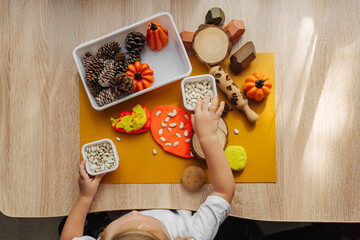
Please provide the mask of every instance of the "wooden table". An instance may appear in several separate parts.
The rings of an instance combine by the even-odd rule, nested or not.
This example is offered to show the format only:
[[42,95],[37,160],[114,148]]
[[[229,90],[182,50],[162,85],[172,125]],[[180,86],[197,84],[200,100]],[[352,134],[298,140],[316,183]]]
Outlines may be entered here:
[[[159,12],[165,11],[172,14],[179,31],[186,30],[193,31],[203,22],[207,9],[220,5],[226,14],[226,23],[232,18],[245,20],[246,32],[234,47],[234,51],[247,41],[252,39],[258,52],[275,52],[276,86],[277,184],[237,184],[231,215],[253,219],[295,221],[360,221],[360,146],[359,120],[360,116],[360,43],[359,18],[360,1],[225,1],[140,1],[19,1],[2,0],[0,4],[1,31],[0,36],[1,107],[0,150],[2,154],[0,173],[0,210],[9,216],[38,217],[67,215],[78,194],[77,169],[79,158],[79,130],[78,75],[72,55],[72,50],[81,43],[100,36]],[[196,210],[210,192],[212,187],[206,186],[199,194],[190,194],[184,191],[179,184],[117,184],[111,185],[101,185],[91,210],[168,208]]]

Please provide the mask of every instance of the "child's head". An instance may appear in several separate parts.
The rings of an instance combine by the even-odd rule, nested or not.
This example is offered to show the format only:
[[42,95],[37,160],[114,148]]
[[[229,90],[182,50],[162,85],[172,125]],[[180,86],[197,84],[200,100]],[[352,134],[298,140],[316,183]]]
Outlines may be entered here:
[[114,221],[109,224],[101,235],[101,240],[169,240],[170,238],[166,229],[163,223],[155,218],[143,215],[137,211],[133,211],[128,215],[124,216]]

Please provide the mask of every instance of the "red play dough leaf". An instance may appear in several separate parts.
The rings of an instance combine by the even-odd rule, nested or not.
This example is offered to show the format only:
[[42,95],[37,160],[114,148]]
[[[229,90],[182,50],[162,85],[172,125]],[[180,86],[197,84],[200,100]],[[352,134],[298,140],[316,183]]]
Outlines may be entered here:
[[[190,151],[190,142],[186,142],[187,139],[190,139],[192,131],[191,117],[183,110],[175,106],[167,105],[159,105],[152,110],[151,115],[151,132],[154,139],[164,150],[175,155],[185,158],[192,158]],[[172,113],[175,109],[177,112],[176,116],[172,117],[167,114]],[[175,127],[171,127],[169,125],[173,123],[177,123]],[[184,126],[181,130],[180,127],[181,122],[183,122]],[[188,132],[188,136],[186,138],[184,135],[186,130]],[[167,126],[165,127],[161,126],[162,121]],[[166,146],[165,143],[171,143],[171,146]],[[165,138],[165,142],[161,141],[161,137]],[[179,142],[177,146],[173,146],[175,142]],[[159,110],[161,112],[157,117],[156,114]],[[164,120],[169,117],[169,121],[167,122]],[[162,134],[158,133],[161,128],[162,130]],[[176,134],[176,133],[180,134],[180,139]],[[171,131],[167,130],[170,127]],[[188,118],[186,120],[185,114]]]

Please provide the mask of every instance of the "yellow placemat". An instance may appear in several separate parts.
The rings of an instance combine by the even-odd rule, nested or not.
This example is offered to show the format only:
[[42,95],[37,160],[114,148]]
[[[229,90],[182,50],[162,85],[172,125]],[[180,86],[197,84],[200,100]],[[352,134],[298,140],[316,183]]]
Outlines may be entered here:
[[[103,178],[103,183],[179,183],[183,169],[190,165],[197,165],[206,170],[208,183],[210,181],[205,161],[194,159],[184,159],[163,151],[161,147],[153,140],[150,131],[143,134],[131,134],[120,133],[111,128],[110,117],[118,117],[121,112],[126,110],[131,111],[136,104],[146,105],[150,111],[157,105],[172,105],[183,108],[180,80],[173,83],[102,111],[95,111],[91,105],[81,82],[79,85],[80,121],[80,148],[86,143],[106,138],[112,139],[118,151],[120,160],[119,167],[115,172],[109,173]],[[276,182],[276,142],[275,119],[275,94],[274,53],[257,53],[257,57],[244,71],[237,75],[233,74],[229,68],[230,59],[225,60],[222,64],[225,70],[240,88],[246,77],[257,71],[269,75],[273,87],[270,96],[261,102],[250,101],[249,105],[259,115],[259,119],[254,126],[248,123],[244,114],[235,109],[224,118],[228,125],[229,131],[229,145],[241,145],[246,149],[248,157],[248,164],[242,172],[233,172],[235,182]],[[208,69],[193,56],[189,56],[193,68],[192,75],[199,75],[208,73]],[[224,100],[231,105],[224,94],[218,89],[219,100]],[[239,135],[234,134],[234,127],[240,131]],[[157,156],[152,154],[154,147],[157,151]],[[116,141],[116,137],[121,137],[121,142]]]

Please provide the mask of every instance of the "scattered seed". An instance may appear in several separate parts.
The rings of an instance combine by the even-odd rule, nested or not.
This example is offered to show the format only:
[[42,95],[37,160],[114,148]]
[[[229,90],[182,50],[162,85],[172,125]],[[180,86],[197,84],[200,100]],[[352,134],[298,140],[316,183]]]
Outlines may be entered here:
[[166,117],[165,120],[165,122],[168,122],[170,118],[171,117]]
[[175,146],[179,145],[179,142],[176,141],[173,146],[175,147]]
[[171,146],[171,143],[166,143],[165,146]]
[[153,149],[153,155],[156,155],[157,153],[156,149]]
[[234,132],[237,136],[239,134],[239,130],[235,128],[234,131]]
[[163,143],[164,142],[167,140],[163,137],[160,137],[160,139]]
[[184,125],[183,121],[182,123],[181,121],[179,128],[182,129],[183,129]]
[[161,126],[164,127],[168,126],[163,122],[161,122]]
[[171,122],[170,127],[176,127],[176,123],[172,123]]
[[178,133],[174,134],[179,138],[181,138],[181,135]]
[[122,140],[118,137],[116,137],[116,140],[119,142]]
[[160,130],[159,128],[159,135],[162,135],[163,131],[162,127]]
[[184,132],[184,136],[187,137],[188,137],[188,131],[187,130]]
[[158,111],[157,111],[155,115],[158,116],[162,113],[161,112],[160,110]]
[[188,121],[189,117],[186,113],[184,116]]
[[171,130],[170,126],[168,129],[169,133]]
[[189,143],[191,139],[186,139],[185,142],[188,143]]
[[194,157],[193,153],[190,151],[191,158],[192,157]]

